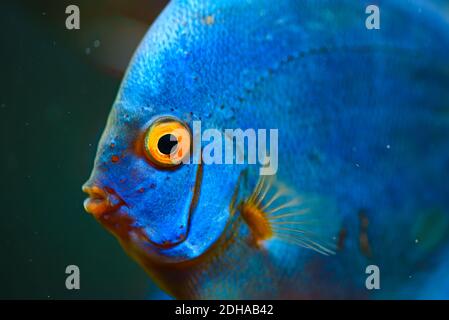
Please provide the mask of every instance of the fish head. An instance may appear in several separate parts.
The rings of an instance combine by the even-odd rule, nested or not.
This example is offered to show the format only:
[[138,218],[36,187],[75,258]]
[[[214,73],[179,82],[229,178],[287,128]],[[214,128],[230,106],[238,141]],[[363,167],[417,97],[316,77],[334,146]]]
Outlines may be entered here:
[[205,165],[195,159],[192,146],[193,142],[191,127],[184,118],[179,118],[174,115],[156,112],[143,122],[141,118],[147,113],[135,108],[123,107],[126,102],[122,101],[115,104],[99,144],[92,175],[82,188],[89,195],[84,204],[85,209],[97,219],[123,243],[138,249],[138,251],[160,260],[178,262],[195,258],[201,255],[221,236],[230,216],[230,204],[236,184],[236,171],[233,166]]
[[[230,204],[242,167],[201,164],[201,141],[197,153],[194,148],[193,122],[204,118],[204,106],[208,93],[187,84],[193,77],[189,64],[184,61],[185,54],[170,48],[156,23],[141,43],[128,69],[100,140],[92,174],[82,189],[89,195],[84,204],[86,211],[90,213],[118,238],[123,246],[142,256],[169,263],[174,263],[194,259],[206,252],[221,237],[230,217]],[[212,118],[206,126],[217,125]]]

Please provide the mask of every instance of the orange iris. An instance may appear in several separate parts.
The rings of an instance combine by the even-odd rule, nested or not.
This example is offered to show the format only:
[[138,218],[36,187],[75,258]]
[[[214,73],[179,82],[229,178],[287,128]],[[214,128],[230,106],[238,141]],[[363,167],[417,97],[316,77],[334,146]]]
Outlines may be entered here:
[[179,120],[169,117],[164,117],[155,121],[147,130],[144,141],[146,154],[149,160],[155,165],[159,167],[168,168],[176,166],[180,164],[184,158],[190,154],[191,136],[190,131],[186,125]]

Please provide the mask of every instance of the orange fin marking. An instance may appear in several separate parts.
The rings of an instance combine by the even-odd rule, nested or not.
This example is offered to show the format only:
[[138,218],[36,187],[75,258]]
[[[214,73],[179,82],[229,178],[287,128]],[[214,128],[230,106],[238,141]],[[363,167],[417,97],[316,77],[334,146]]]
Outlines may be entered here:
[[257,246],[261,246],[263,241],[269,239],[273,236],[273,232],[271,224],[265,213],[261,209],[256,203],[250,202],[243,202],[241,206],[241,213],[243,218],[249,227],[252,234],[253,240]]

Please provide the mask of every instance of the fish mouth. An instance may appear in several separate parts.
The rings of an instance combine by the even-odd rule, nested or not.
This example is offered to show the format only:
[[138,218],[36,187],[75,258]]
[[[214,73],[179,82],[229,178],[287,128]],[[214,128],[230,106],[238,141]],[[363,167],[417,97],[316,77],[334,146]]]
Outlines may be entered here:
[[118,210],[121,206],[125,204],[123,200],[111,189],[106,190],[95,185],[84,184],[82,188],[82,191],[88,194],[89,197],[84,201],[84,209],[98,219],[104,215],[108,213],[112,213]]
[[[202,181],[202,172],[204,168],[200,165],[196,173],[195,181],[192,198],[189,206],[188,219],[185,229],[185,233],[181,234],[177,239],[168,240],[159,242],[154,241],[143,228],[134,226],[134,219],[126,212],[129,208],[125,202],[113,189],[106,187],[101,187],[95,184],[88,182],[82,186],[82,191],[87,193],[88,197],[84,202],[84,207],[85,211],[93,215],[104,227],[123,240],[126,239],[139,239],[143,243],[147,243],[158,251],[163,251],[172,249],[177,246],[186,241],[189,234],[191,217],[197,205]],[[119,210],[123,207],[123,210]]]
[[178,245],[185,240],[186,236],[183,236],[179,241],[158,243],[151,240],[143,229],[132,226],[134,221],[131,217],[126,214],[119,214],[119,211],[122,206],[126,206],[126,203],[111,189],[107,187],[107,190],[95,185],[84,185],[81,190],[88,194],[88,198],[83,203],[85,211],[93,215],[104,226],[122,239],[129,239],[131,234],[134,234],[139,239],[161,250],[166,250]]
[[[147,243],[158,251],[162,251],[169,250],[179,245],[186,240],[189,233],[191,216],[197,204],[199,193],[199,189],[201,182],[201,168],[197,174],[193,194],[190,205],[185,233],[180,235],[177,239],[163,241],[159,242],[153,241],[143,228],[134,226],[134,220],[127,212],[128,206],[122,198],[111,188],[96,185],[88,182],[82,186],[82,191],[87,193],[88,197],[84,202],[84,209],[91,214],[107,229],[118,237],[123,240],[139,239],[143,243]],[[123,207],[123,210],[119,210]]]

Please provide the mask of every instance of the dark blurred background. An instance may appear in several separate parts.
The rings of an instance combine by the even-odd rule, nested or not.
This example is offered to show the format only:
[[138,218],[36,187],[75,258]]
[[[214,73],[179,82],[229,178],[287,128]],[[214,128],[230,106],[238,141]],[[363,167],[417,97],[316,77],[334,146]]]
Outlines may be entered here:
[[[93,162],[96,146],[118,89],[124,71],[134,50],[151,23],[164,7],[167,1],[159,0],[144,0],[122,1],[117,0],[47,1],[4,1],[0,3],[1,48],[0,55],[1,191],[0,254],[0,299],[17,298],[67,299],[76,298],[148,298],[154,286],[141,268],[124,253],[117,241],[90,216],[84,212],[82,204],[85,196],[81,191],[81,185],[88,178]],[[65,267],[71,264],[79,266],[81,273],[81,289],[69,291],[65,286]],[[66,15],[65,8],[70,4],[78,4],[81,14],[81,30],[67,30],[65,26]]]

